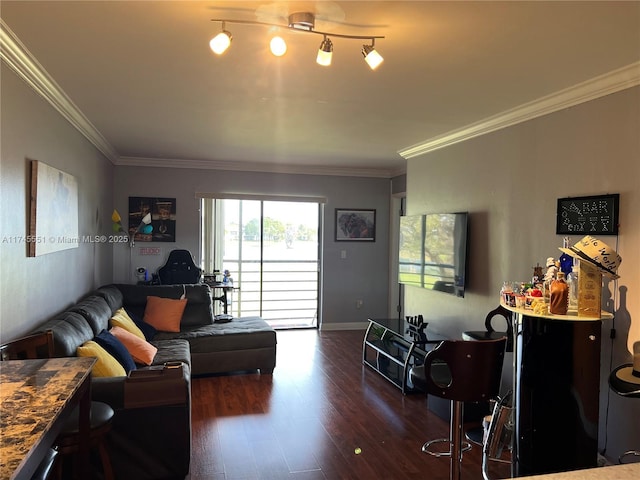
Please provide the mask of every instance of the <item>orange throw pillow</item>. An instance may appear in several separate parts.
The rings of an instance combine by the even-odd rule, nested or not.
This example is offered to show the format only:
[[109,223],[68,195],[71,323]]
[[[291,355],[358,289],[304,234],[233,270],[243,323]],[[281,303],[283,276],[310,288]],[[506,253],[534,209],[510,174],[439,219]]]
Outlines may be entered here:
[[148,296],[143,320],[154,327],[159,331],[172,332],[180,332],[180,324],[185,307],[188,299],[174,299],[152,296]]
[[157,348],[145,340],[140,339],[139,337],[119,326],[115,326],[110,329],[110,333],[119,340],[129,352],[136,363],[151,365],[157,352]]

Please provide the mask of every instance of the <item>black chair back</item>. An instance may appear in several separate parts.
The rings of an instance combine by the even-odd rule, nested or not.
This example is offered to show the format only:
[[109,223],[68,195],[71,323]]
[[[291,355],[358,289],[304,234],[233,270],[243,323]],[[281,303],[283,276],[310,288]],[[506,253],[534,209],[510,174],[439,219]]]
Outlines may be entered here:
[[158,274],[161,284],[167,285],[182,284],[195,284],[200,283],[202,275],[202,271],[195,263],[191,254],[188,250],[182,250],[178,249],[171,251],[165,264],[158,269]]

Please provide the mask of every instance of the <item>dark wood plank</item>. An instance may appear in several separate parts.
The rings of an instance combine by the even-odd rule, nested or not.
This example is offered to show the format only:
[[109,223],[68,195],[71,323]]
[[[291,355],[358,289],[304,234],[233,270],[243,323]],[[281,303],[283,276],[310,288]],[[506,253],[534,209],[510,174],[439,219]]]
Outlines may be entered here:
[[[426,440],[448,436],[448,423],[428,410],[426,396],[419,394],[403,396],[398,389],[361,363],[363,331],[318,332],[314,330],[278,331],[278,359],[273,376],[250,373],[196,378],[192,382],[193,452],[189,480],[275,480],[290,479],[294,480],[449,479],[449,460],[424,454],[419,450]],[[476,446],[463,457],[462,480],[481,480],[481,449]],[[495,479],[509,477],[509,466],[492,462],[490,472]]]

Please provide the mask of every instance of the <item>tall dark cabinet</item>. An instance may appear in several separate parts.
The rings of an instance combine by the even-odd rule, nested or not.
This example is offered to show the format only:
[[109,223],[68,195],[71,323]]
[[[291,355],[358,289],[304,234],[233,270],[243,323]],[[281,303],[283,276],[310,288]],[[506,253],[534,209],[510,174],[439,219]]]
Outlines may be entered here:
[[514,331],[516,335],[516,346],[514,354],[515,401],[514,476],[523,476],[597,467],[601,335],[601,319],[587,319],[575,316],[538,316],[527,310],[511,309],[514,313]]

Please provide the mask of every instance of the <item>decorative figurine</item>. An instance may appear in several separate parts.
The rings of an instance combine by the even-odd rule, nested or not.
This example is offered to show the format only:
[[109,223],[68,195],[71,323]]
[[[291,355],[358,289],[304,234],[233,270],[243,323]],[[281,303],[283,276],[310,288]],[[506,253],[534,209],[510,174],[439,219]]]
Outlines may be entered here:
[[556,278],[556,275],[558,271],[558,267],[554,258],[552,257],[548,257],[546,263],[547,270],[544,276],[544,281],[546,282],[550,282]]

